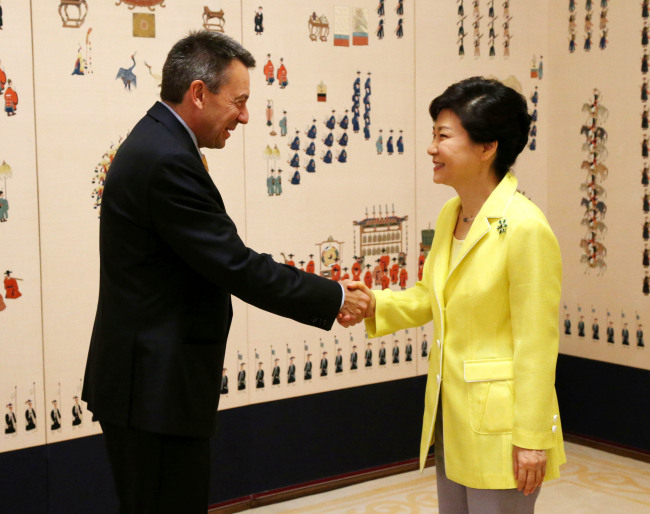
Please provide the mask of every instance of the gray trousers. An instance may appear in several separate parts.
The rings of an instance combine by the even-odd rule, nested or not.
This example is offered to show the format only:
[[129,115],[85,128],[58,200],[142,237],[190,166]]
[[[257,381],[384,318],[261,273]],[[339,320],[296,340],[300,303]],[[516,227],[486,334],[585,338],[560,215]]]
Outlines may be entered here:
[[516,489],[475,489],[461,485],[447,478],[445,470],[443,433],[442,428],[442,412],[438,408],[435,430],[435,458],[439,514],[533,514],[535,504],[541,488],[537,488],[532,494],[525,496],[523,492]]

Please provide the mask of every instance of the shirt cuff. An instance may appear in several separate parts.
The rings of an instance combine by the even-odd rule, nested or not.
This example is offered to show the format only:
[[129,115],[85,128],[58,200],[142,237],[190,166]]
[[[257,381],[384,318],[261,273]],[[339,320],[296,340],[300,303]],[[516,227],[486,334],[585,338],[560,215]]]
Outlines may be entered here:
[[342,294],[342,298],[339,311],[341,308],[342,310],[345,300],[345,289],[343,285],[339,283],[340,287],[341,285]]

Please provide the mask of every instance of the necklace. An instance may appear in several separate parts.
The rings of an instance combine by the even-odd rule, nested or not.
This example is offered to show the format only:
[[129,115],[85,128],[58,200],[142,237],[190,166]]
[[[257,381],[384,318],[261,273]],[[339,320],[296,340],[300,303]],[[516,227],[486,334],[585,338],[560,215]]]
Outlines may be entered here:
[[[476,216],[476,213],[475,215],[467,217],[462,217],[463,222],[467,222],[466,223],[474,220]],[[462,214],[462,209],[461,212]]]

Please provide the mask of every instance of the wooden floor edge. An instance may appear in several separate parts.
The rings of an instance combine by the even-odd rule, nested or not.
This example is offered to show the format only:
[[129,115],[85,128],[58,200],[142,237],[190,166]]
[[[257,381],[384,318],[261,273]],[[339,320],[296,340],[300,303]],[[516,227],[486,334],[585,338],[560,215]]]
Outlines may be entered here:
[[[232,514],[254,508],[283,502],[325,492],[369,481],[387,477],[418,469],[418,462],[409,461],[391,465],[377,469],[372,469],[330,478],[311,484],[305,485],[301,484],[279,490],[262,493],[223,504],[214,505],[208,510],[208,514]],[[427,459],[425,467],[429,467],[435,464],[435,457],[431,454]]]

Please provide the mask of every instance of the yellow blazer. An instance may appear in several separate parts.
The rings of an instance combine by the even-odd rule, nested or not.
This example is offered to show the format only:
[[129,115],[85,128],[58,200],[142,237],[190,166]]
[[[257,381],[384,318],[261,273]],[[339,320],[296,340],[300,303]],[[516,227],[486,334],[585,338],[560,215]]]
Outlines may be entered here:
[[547,450],[547,480],[559,477],[559,466],[566,461],[554,382],[559,340],[559,308],[562,272],[559,245],[543,213],[531,202],[516,191],[517,179],[509,172],[491,194],[477,215],[458,255],[456,265],[449,269],[451,242],[461,201],[457,196],[446,203],[439,214],[432,249],[424,265],[422,281],[406,291],[376,290],[376,317],[365,320],[369,337],[382,336],[405,328],[421,326],[433,320],[435,342],[430,350],[419,467],[423,469],[430,446],[434,443],[434,427],[439,398],[442,394],[442,407],[446,473],[451,480],[472,488],[503,489],[516,487],[512,461],[512,446]]

